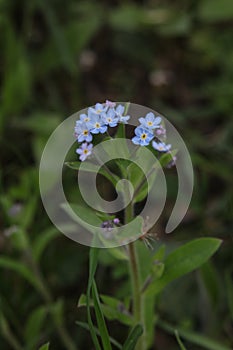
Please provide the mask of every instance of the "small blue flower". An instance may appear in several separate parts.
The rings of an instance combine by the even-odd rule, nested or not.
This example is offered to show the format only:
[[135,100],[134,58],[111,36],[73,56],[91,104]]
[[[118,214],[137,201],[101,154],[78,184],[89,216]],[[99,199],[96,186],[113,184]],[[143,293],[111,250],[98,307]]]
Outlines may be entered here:
[[124,116],[123,114],[125,109],[123,105],[118,105],[115,110],[116,114],[119,119],[119,122],[126,124],[127,124],[127,122],[130,118],[130,116],[128,115]]
[[82,161],[86,160],[86,159],[90,154],[91,156],[93,145],[93,144],[84,143],[79,147],[81,148],[76,149],[76,153],[80,155],[79,159]]
[[163,152],[168,152],[171,148],[171,144],[166,144],[163,142],[157,142],[153,141],[152,144],[153,148],[158,151]]
[[139,126],[135,130],[135,137],[133,137],[132,141],[133,143],[138,145],[145,146],[149,145],[150,141],[153,139],[154,135],[147,129],[143,128]]
[[141,123],[141,126],[150,130],[152,130],[158,128],[161,121],[161,117],[155,117],[153,113],[151,112],[144,117],[146,118],[139,118],[139,122]]
[[88,109],[88,113],[92,113],[96,115],[100,115],[105,112],[107,111],[108,106],[100,103],[96,103],[95,107],[93,107],[95,108],[91,107]]
[[81,122],[85,122],[85,123],[89,122],[91,117],[91,113],[89,111],[88,114],[89,115],[83,114],[80,115],[80,120]]
[[104,123],[105,124],[111,126],[109,127],[113,127],[117,126],[117,124],[119,120],[119,119],[116,115],[115,110],[112,108],[110,108],[106,114],[105,112],[102,116],[102,119]]
[[87,122],[87,126],[91,133],[96,134],[101,133],[105,133],[107,129],[107,124],[106,126],[102,119],[99,115],[92,115],[90,120],[91,121]]
[[84,142],[82,141],[91,142],[93,137],[92,136],[88,128],[86,123],[79,121],[76,122],[75,131],[75,135],[77,139],[78,142]]

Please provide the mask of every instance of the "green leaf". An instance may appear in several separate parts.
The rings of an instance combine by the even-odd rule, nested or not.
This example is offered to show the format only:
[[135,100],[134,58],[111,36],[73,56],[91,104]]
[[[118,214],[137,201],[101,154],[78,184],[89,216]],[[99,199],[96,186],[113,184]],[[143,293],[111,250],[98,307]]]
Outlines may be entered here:
[[34,259],[37,261],[39,261],[43,253],[47,246],[52,240],[61,235],[59,231],[55,228],[53,227],[48,230],[44,232],[42,232],[40,236],[33,242],[33,246],[32,247]]
[[125,342],[122,348],[122,350],[134,350],[137,343],[139,339],[143,333],[143,329],[141,325],[139,324],[132,329]]
[[49,350],[49,347],[50,343],[49,342],[45,344],[40,347],[39,350]]
[[[133,319],[131,315],[128,311],[125,305],[120,301],[114,298],[108,296],[102,295],[101,296],[101,300],[104,302],[100,304],[104,315],[108,320],[117,320],[123,324],[128,326],[132,326],[133,322]],[[88,306],[87,305],[87,299],[86,295],[82,294],[79,299],[78,303],[78,307]],[[90,300],[89,306],[93,308],[93,302],[94,301]]]
[[103,347],[104,350],[111,350],[112,348],[109,340],[109,336],[107,328],[102,311],[97,288],[95,281],[93,279],[92,286],[92,293],[94,304],[95,313],[98,326],[98,330],[99,329]]
[[165,267],[163,275],[160,278],[150,285],[146,291],[147,294],[156,294],[160,292],[166,285],[175,279],[184,275],[198,268],[210,258],[217,250],[221,244],[221,240],[213,238],[200,238],[187,243],[173,251],[164,261]]
[[30,344],[30,348],[35,348],[35,345],[40,335],[40,331],[42,327],[44,321],[48,312],[47,307],[43,306],[41,306],[37,308],[32,312],[27,320],[24,332],[24,336],[26,344]]
[[66,165],[70,168],[75,170],[79,170],[81,166],[81,170],[83,171],[90,172],[97,174],[98,173],[104,176],[114,185],[116,185],[116,184],[119,179],[116,175],[112,175],[104,169],[104,168],[89,162],[88,161],[84,162],[72,161],[74,162],[65,162],[65,166]]
[[19,227],[17,226],[16,226],[12,228],[14,229],[15,227],[15,232],[11,232],[13,233],[9,236],[9,240],[11,241],[12,246],[14,246],[17,250],[21,251],[25,251],[28,248],[29,242],[26,232]]
[[127,260],[129,259],[128,256],[124,250],[120,247],[116,248],[110,248],[108,249],[108,253],[112,255],[115,258],[121,260]]
[[178,343],[180,347],[181,350],[187,350],[181,340],[179,336],[179,334],[177,330],[174,331],[174,332]]
[[[79,223],[79,224],[90,232],[94,234],[99,230],[96,228],[101,228],[102,221],[91,208],[88,207],[83,205],[73,204],[74,203],[67,204],[65,203],[60,206],[66,211],[66,212],[74,221]],[[70,210],[70,207],[78,214],[76,215]],[[91,226],[88,225],[93,225]]]
[[12,270],[16,272],[24,278],[37,289],[40,289],[40,286],[36,278],[31,270],[18,260],[17,261],[10,258],[4,256],[0,256],[0,267]]
[[177,154],[178,150],[173,150],[171,151],[166,153],[162,155],[159,159],[160,165],[163,167],[167,166],[173,159],[173,157]]
[[89,275],[87,291],[87,316],[89,328],[94,345],[96,350],[101,350],[101,348],[98,339],[96,335],[95,329],[92,321],[90,309],[90,299],[91,291],[95,273],[96,271],[98,260],[99,249],[95,248],[90,248],[89,259]]
[[[109,338],[109,339],[112,344],[113,345],[117,348],[121,350],[122,348],[121,344],[117,342],[114,338],[110,337]],[[89,325],[87,323],[78,321],[77,320],[76,324],[85,329],[89,331]],[[96,335],[98,335],[99,337],[100,333],[99,331],[95,326],[94,329],[96,333]]]
[[81,294],[78,301],[77,307],[82,307],[87,305],[87,298],[85,294]]
[[152,258],[153,261],[163,261],[165,254],[166,247],[165,245],[161,245],[156,251]]
[[[177,327],[177,331],[181,337],[190,342],[197,345],[202,348],[210,350],[230,350],[230,348],[223,344],[218,343],[216,340],[210,339],[208,337],[200,335],[192,331],[185,330],[181,328]],[[167,323],[159,320],[158,324],[160,327],[169,333],[173,335],[176,328],[175,328]]]

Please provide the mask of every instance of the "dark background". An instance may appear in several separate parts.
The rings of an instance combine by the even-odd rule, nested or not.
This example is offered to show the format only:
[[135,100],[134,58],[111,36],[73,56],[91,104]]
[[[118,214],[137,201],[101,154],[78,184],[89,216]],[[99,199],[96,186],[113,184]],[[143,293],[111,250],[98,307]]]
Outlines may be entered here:
[[[38,181],[38,167],[43,148],[50,134],[59,123],[73,113],[97,102],[103,102],[107,99],[118,101],[129,101],[147,106],[160,112],[167,117],[182,135],[191,154],[195,172],[195,185],[192,202],[186,218],[169,240],[190,239],[202,236],[214,236],[224,239],[221,248],[211,261],[200,270],[176,282],[171,288],[167,288],[158,305],[159,315],[173,324],[207,335],[221,343],[232,347],[233,293],[232,281],[233,263],[232,255],[233,169],[232,164],[233,142],[233,2],[229,0],[122,1],[26,0],[0,0],[0,82],[1,86],[0,117],[1,157],[2,161],[0,182],[1,190],[0,235],[0,349],[7,349],[26,349],[34,349],[50,339],[52,349],[65,349],[59,338],[57,329],[44,310],[48,304],[56,309],[55,319],[64,314],[62,322],[80,349],[91,348],[90,335],[75,324],[76,319],[85,320],[85,309],[76,309],[78,298],[86,289],[88,270],[88,249],[69,240],[54,228],[47,217],[40,200]],[[106,294],[122,297],[129,293],[129,285],[124,264],[120,264],[104,252],[101,256],[101,263],[97,278],[100,291]],[[52,300],[47,300],[46,292],[39,292],[29,284],[23,270],[25,266],[35,272],[39,269],[44,278],[43,283],[52,295]],[[158,350],[178,348],[173,336],[158,327],[155,342]],[[33,261],[36,255],[35,248],[31,252],[25,239],[30,241],[30,247],[43,237],[50,237],[35,269]],[[128,330],[115,322],[109,322],[109,329],[120,341]],[[170,189],[169,197],[172,204],[176,195],[172,189],[175,178],[168,174]],[[72,171],[67,174],[68,190],[72,190],[75,181]],[[199,346],[187,343],[188,349],[203,349]],[[8,262],[16,261],[17,267]]]

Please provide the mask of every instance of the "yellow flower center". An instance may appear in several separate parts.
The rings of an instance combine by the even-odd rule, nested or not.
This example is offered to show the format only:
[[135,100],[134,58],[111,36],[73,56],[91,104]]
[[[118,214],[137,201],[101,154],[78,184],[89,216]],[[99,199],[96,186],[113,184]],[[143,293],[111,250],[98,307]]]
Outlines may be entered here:
[[152,126],[154,124],[150,121],[146,124],[148,124],[148,126]]
[[88,152],[88,150],[86,149],[82,152],[85,154],[89,153]]
[[83,132],[84,136],[87,136],[88,134],[88,130],[84,130]]
[[113,120],[110,118],[108,118],[108,122],[111,122]]
[[101,110],[99,109],[95,111],[97,112],[95,113],[100,114],[101,112]]
[[95,125],[96,128],[100,128],[100,124],[97,122]]
[[90,118],[85,118],[84,120],[85,122],[89,122]]
[[146,139],[147,136],[144,132],[141,136],[141,139],[144,139],[142,140]]

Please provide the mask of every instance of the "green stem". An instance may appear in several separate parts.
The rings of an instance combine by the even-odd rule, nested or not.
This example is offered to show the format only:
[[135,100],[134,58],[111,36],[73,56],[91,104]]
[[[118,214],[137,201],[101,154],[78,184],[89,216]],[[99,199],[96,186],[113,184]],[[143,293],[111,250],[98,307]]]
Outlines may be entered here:
[[139,272],[138,265],[138,261],[136,252],[136,248],[134,242],[133,242],[128,245],[129,251],[130,266],[130,270],[132,285],[133,305],[133,312],[134,320],[135,324],[140,323],[141,323],[141,300],[140,285]]
[[[128,244],[129,262],[129,268],[131,280],[132,287],[133,305],[133,316],[135,325],[139,323],[144,327],[144,317],[143,306],[144,308],[143,302],[140,283],[140,274],[138,258],[137,253],[135,241]],[[131,202],[125,209],[125,223],[130,222],[133,218],[133,205]],[[142,336],[137,345],[135,350],[145,350],[144,337]]]

